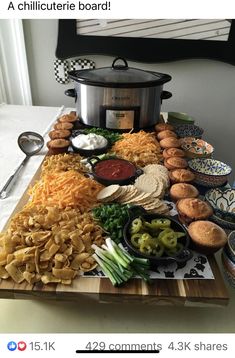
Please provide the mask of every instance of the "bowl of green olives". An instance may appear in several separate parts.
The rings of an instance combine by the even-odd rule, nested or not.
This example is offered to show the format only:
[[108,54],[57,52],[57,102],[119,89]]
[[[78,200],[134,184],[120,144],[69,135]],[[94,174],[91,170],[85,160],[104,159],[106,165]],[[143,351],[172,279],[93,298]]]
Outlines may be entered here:
[[166,265],[174,261],[180,263],[186,262],[192,257],[192,253],[189,248],[190,238],[185,227],[174,218],[167,216],[155,214],[145,213],[134,215],[131,212],[130,218],[123,230],[123,236],[128,250],[137,256],[146,258],[150,260],[151,267],[153,268],[160,265]]

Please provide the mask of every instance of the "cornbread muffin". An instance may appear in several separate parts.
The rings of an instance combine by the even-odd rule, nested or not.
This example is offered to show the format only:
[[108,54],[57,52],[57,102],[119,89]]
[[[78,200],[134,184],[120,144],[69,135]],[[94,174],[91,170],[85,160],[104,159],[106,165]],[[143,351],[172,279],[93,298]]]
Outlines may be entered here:
[[71,133],[70,131],[65,129],[60,129],[62,130],[53,130],[49,132],[49,136],[52,140],[55,139],[68,139],[70,137]]
[[221,227],[214,223],[209,221],[204,221],[199,220],[191,223],[188,227],[188,232],[192,240],[192,245],[194,249],[201,253],[206,254],[210,254],[214,253],[224,246],[227,242],[227,236],[225,232]]
[[67,122],[63,122],[61,123],[57,123],[54,125],[54,129],[57,130],[72,130],[73,128],[73,123]]
[[168,130],[173,131],[174,129],[174,127],[168,123],[160,123],[156,125],[155,124],[155,129],[157,133],[161,131]]
[[177,138],[177,136],[175,132],[169,130],[166,130],[162,131],[157,134],[157,138],[159,141],[166,138],[170,137],[174,137]]
[[208,219],[213,214],[213,210],[211,206],[208,203],[197,198],[185,198],[179,200],[176,205],[176,208],[178,212],[178,216],[181,223],[185,224],[189,224],[193,221],[198,220]]
[[72,117],[73,117],[77,118],[77,114],[76,111],[72,111],[68,114]]
[[171,170],[178,169],[183,169],[187,168],[188,164],[186,160],[180,157],[171,157],[169,158],[164,160],[164,165],[167,169]]
[[169,176],[172,183],[179,183],[183,182],[188,183],[192,182],[195,178],[195,177],[194,173],[187,169],[176,169],[169,172]]
[[63,153],[67,152],[68,148],[70,145],[70,141],[65,139],[55,139],[48,142],[47,141],[47,146],[49,150],[49,154],[56,154]]
[[64,122],[68,122],[72,123],[76,122],[77,118],[73,115],[67,114],[63,115],[58,119],[58,122],[62,123]]
[[194,198],[198,197],[199,193],[197,189],[197,188],[190,184],[184,183],[176,183],[171,186],[170,191],[169,193],[171,198],[173,201],[177,201],[184,198]]
[[162,139],[159,143],[161,147],[161,148],[165,149],[166,148],[179,148],[180,146],[180,142],[177,138],[173,137],[170,137]]
[[182,149],[176,148],[167,148],[169,149],[164,149],[162,154],[163,154],[164,159],[167,159],[171,157],[181,157],[181,158],[185,157],[185,153]]

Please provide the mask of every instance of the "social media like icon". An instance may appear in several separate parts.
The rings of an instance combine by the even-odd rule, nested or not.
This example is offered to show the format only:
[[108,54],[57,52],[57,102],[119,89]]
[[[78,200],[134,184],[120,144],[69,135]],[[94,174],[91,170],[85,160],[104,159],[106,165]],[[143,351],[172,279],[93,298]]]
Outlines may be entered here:
[[17,346],[16,342],[12,341],[10,341],[7,345],[8,350],[11,351],[15,351],[17,347]]
[[24,341],[20,341],[19,343],[18,341],[18,350],[20,351],[24,351],[27,347],[26,343]]

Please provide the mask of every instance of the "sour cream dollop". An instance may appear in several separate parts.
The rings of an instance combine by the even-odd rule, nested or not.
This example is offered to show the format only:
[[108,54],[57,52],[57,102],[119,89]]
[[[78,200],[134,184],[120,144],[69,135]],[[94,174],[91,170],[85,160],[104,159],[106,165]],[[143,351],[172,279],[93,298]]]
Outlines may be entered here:
[[88,134],[80,134],[72,139],[72,142],[73,146],[79,149],[85,149],[90,150],[102,148],[107,145],[108,142],[106,138],[100,135],[98,135],[94,133],[90,133]]

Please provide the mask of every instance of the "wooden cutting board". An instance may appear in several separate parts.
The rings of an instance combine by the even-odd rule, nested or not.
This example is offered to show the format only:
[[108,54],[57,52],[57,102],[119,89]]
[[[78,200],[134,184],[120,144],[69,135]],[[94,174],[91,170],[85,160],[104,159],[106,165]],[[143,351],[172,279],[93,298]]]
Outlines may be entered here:
[[[40,282],[32,285],[26,283],[16,284],[11,279],[5,280],[0,280],[0,298],[33,299],[78,300],[83,296],[88,296],[101,302],[142,302],[146,304],[168,305],[189,306],[223,306],[228,304],[229,296],[218,266],[214,256],[210,256],[208,259],[215,278],[214,280],[199,280],[193,279],[187,280],[165,279],[155,279],[150,286],[140,279],[133,279],[123,286],[118,288],[113,287],[109,279],[94,277],[77,277],[70,286],[59,284],[44,285]],[[27,194],[28,187],[14,210],[4,228],[6,229],[11,218],[16,212],[20,211],[27,202],[29,198]],[[40,177],[41,166],[32,179],[30,186]]]

